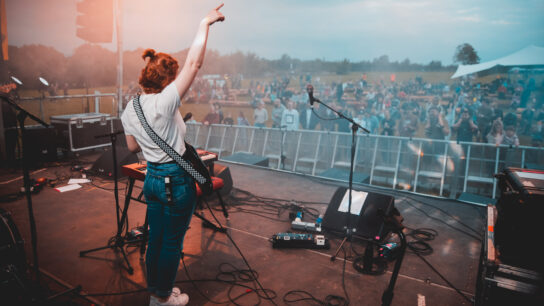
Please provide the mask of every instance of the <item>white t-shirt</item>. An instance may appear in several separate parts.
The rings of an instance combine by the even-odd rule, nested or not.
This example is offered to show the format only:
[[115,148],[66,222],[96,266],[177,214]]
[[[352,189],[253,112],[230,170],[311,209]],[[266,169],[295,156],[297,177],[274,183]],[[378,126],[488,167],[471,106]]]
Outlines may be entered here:
[[265,108],[261,109],[257,108],[254,111],[254,123],[265,124],[265,123],[268,119],[268,114],[266,109]]
[[[177,88],[173,82],[164,88],[162,92],[157,94],[147,94],[140,96],[140,105],[147,121],[156,134],[160,137],[181,155],[183,155],[185,151],[184,139],[186,131],[186,126],[178,109],[181,103]],[[159,146],[155,144],[145,131],[138,118],[134,109],[132,99],[127,105],[121,117],[121,120],[124,128],[125,134],[134,136],[142,150],[145,159],[150,162],[164,163],[172,160]]]
[[298,130],[299,126],[299,114],[297,110],[293,109],[291,110],[287,109],[285,109],[282,115],[281,126],[286,128],[286,130]]

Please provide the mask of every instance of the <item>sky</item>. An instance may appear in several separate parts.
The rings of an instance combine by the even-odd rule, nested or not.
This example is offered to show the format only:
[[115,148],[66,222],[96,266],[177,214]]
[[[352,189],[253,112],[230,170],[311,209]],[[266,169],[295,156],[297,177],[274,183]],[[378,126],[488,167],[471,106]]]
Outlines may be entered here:
[[[482,61],[492,60],[519,50],[529,45],[544,46],[544,0],[290,0],[224,0],[225,5],[221,10],[226,17],[225,22],[214,24],[210,30],[208,48],[227,54],[239,51],[255,53],[259,58],[278,59],[284,54],[301,59],[348,60],[355,62],[374,59],[387,54],[391,61],[402,61],[407,58],[412,62],[426,64],[436,59],[446,65],[452,64],[455,50],[458,45],[468,43],[474,47]],[[200,20],[212,9],[222,2],[213,0],[122,0],[123,49],[152,48],[164,52],[177,52],[190,46]],[[51,46],[70,56],[76,48],[86,42],[76,37],[76,0],[6,0],[9,44],[17,46],[36,44]],[[118,47],[115,42],[101,45],[114,51]]]

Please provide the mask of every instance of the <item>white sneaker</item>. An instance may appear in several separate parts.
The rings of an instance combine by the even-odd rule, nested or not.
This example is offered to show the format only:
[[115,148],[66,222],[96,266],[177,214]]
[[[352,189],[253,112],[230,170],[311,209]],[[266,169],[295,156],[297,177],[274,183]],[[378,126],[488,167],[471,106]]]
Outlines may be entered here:
[[185,306],[189,301],[189,297],[186,293],[181,293],[179,288],[175,287],[172,290],[172,292],[167,301],[163,302],[160,301],[157,297],[153,296],[151,296],[150,301],[150,306]]

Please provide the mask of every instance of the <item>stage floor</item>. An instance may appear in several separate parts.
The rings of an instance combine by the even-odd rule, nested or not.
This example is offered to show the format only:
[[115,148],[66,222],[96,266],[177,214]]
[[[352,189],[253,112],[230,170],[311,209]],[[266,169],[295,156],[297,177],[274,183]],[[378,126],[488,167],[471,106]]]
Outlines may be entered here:
[[[331,244],[330,250],[290,249],[273,249],[270,239],[275,233],[291,231],[288,208],[284,209],[276,206],[287,201],[324,213],[336,189],[344,184],[310,177],[249,166],[219,162],[229,167],[234,184],[233,196],[225,197],[230,217],[227,222],[215,201],[211,201],[212,210],[258,275],[258,279],[277,305],[286,305],[287,301],[309,296],[286,293],[294,290],[305,291],[321,301],[329,295],[348,297],[351,305],[380,305],[383,292],[388,286],[395,261],[388,263],[386,273],[379,275],[363,274],[354,269],[353,262],[358,254],[364,254],[365,242],[358,239],[348,242],[335,261],[330,259],[341,242],[342,238],[325,232]],[[81,285],[84,293],[89,295],[86,299],[72,295],[58,298],[64,304],[85,305],[100,303],[111,305],[148,305],[149,297],[145,290],[144,264],[136,246],[126,248],[135,273],[131,276],[125,269],[126,265],[120,253],[107,249],[91,253],[84,257],[79,256],[80,251],[106,245],[116,231],[115,201],[112,181],[95,177],[92,184],[83,184],[81,189],[61,193],[48,186],[31,197],[37,226],[37,248],[42,284],[60,293],[67,286]],[[404,218],[405,233],[422,228],[436,230],[437,236],[429,243],[433,253],[419,256],[410,250],[406,252],[395,287],[392,305],[470,305],[475,293],[480,255],[485,227],[485,208],[454,201],[432,198],[357,185],[355,189],[392,195],[395,199],[395,206]],[[190,305],[211,305],[215,302],[229,302],[229,297],[241,305],[273,304],[256,295],[252,288],[258,288],[254,282],[237,282],[249,288],[231,284],[232,271],[248,269],[236,248],[225,234],[203,227],[199,218],[193,218],[184,242],[185,266],[181,263],[177,275],[178,286],[190,295]],[[100,156],[99,152],[60,163],[52,163],[41,169],[32,170],[32,178],[62,179],[65,185],[69,177],[79,178],[82,173],[70,170],[73,165],[90,165]],[[22,197],[15,200],[0,203],[0,207],[10,212],[15,223],[24,238],[27,260],[32,263],[32,251],[26,198]],[[22,186],[21,172],[7,172],[3,170],[0,179],[3,196],[16,191]],[[144,224],[145,205],[132,200],[128,213],[129,229]],[[119,202],[123,205],[127,178],[119,182]],[[142,182],[137,182],[133,195],[137,195],[141,190]],[[201,211],[206,218],[213,220],[209,210]],[[262,197],[251,201],[249,194]],[[414,237],[408,236],[408,241],[414,241]]]

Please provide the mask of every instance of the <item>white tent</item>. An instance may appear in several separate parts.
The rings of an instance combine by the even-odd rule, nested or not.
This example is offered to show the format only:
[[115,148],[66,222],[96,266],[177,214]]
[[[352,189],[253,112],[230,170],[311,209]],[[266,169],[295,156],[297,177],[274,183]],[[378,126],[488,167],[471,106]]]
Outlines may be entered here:
[[478,64],[470,65],[459,65],[456,72],[451,78],[455,78],[466,75],[485,70],[489,69],[498,65],[503,66],[525,66],[544,65],[544,48],[531,45],[521,50],[507,56],[494,60]]

